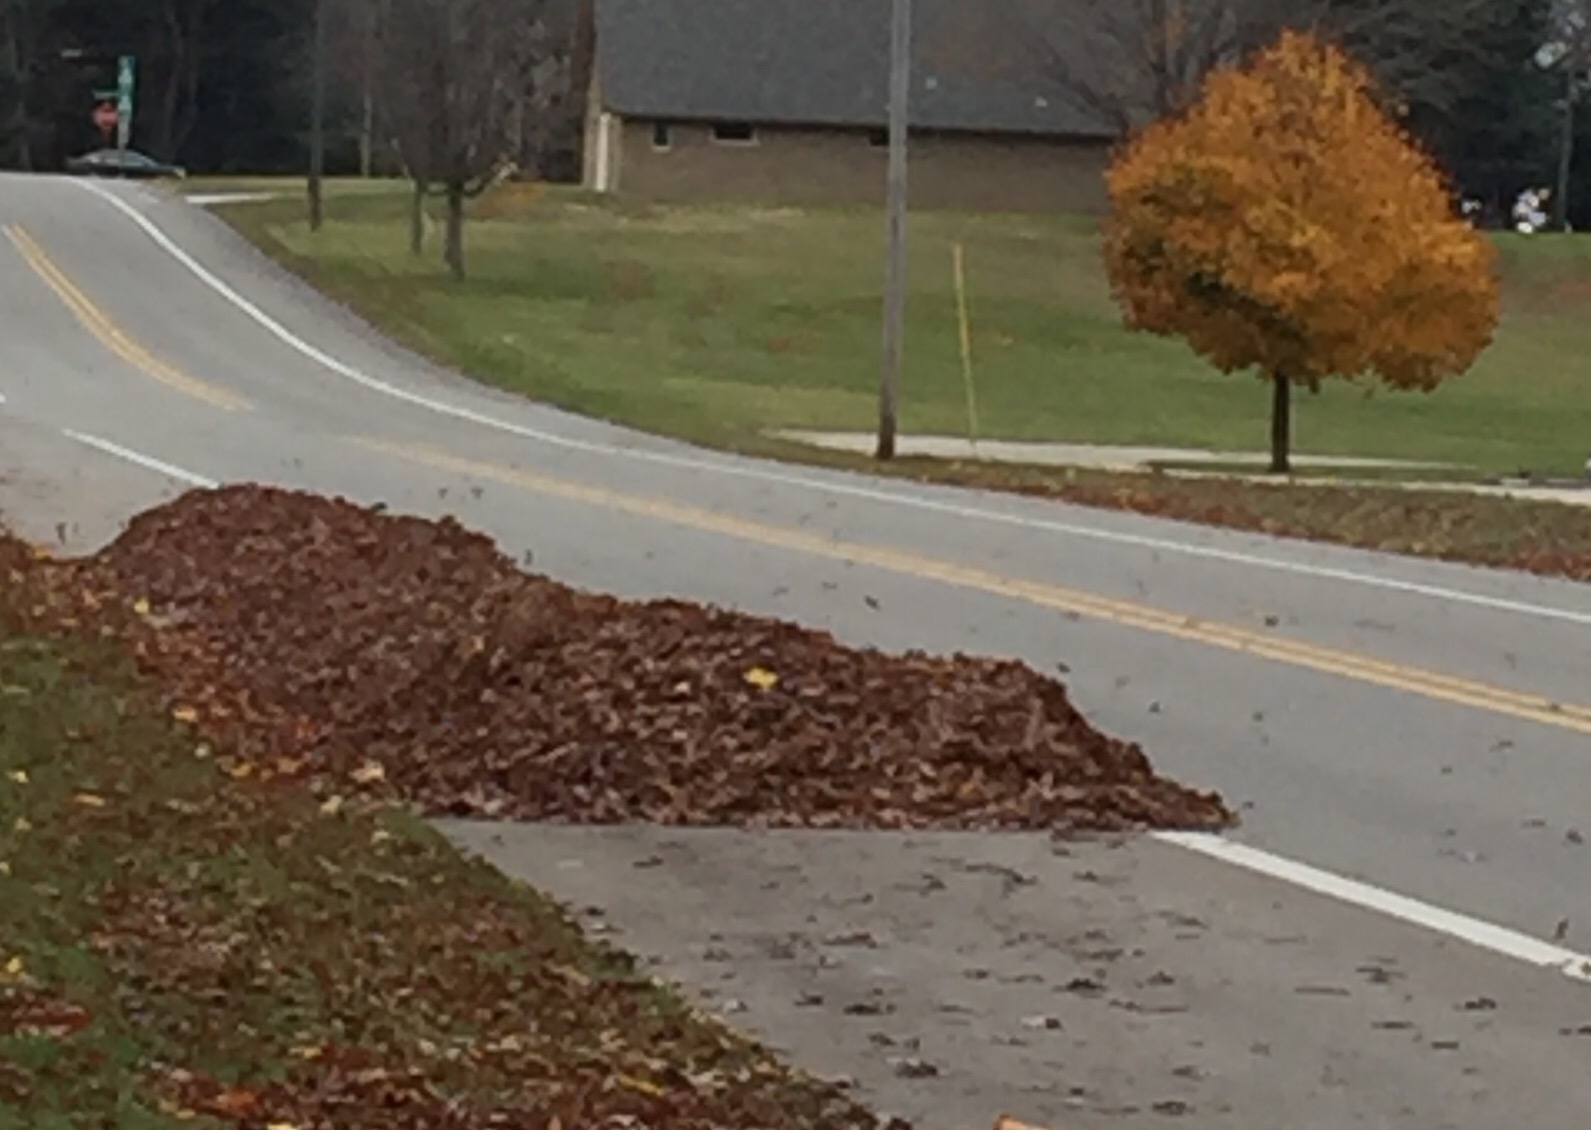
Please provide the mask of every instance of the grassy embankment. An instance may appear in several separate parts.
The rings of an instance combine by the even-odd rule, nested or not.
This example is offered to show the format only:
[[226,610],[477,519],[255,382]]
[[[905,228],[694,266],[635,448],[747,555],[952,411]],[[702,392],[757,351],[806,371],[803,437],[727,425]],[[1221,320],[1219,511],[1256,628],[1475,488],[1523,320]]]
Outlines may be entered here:
[[120,1130],[331,1125],[351,1130],[544,1124],[554,1114],[570,1127],[629,1111],[648,1125],[856,1126],[824,1087],[790,1078],[768,1057],[654,986],[621,955],[589,943],[558,908],[456,853],[422,823],[391,809],[363,808],[232,762],[166,716],[108,648],[0,634],[0,1127],[55,1130],[92,1125]]
[[[883,226],[871,209],[799,210],[744,207],[626,208],[566,190],[513,187],[484,198],[469,232],[471,279],[459,286],[446,278],[435,255],[409,256],[402,187],[333,186],[326,229],[308,232],[296,185],[283,185],[292,198],[222,208],[222,213],[262,249],[413,347],[493,384],[571,409],[726,449],[858,467],[866,461],[777,440],[775,429],[868,430],[874,417]],[[966,248],[977,355],[977,394],[984,437],[1250,451],[1264,445],[1268,400],[1257,380],[1214,372],[1179,344],[1125,332],[1101,271],[1094,224],[1080,219],[926,214],[914,219],[909,371],[903,391],[903,425],[908,434],[965,434],[966,416],[951,271],[951,246]],[[1581,475],[1590,441],[1585,405],[1591,404],[1591,322],[1580,314],[1591,294],[1591,241],[1500,236],[1507,314],[1497,341],[1475,370],[1430,396],[1375,392],[1339,383],[1298,405],[1300,452],[1458,465],[1445,479],[1509,473]],[[1276,485],[904,460],[893,471],[965,484],[1019,490],[1225,525],[1501,564],[1574,557],[1591,576],[1591,511],[1450,494]]]

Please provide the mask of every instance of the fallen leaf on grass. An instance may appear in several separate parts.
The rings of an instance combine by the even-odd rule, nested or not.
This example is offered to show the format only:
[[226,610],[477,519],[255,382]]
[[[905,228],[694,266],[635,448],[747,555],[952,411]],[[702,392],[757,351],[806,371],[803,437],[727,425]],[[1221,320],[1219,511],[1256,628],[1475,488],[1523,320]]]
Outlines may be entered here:
[[198,723],[200,716],[198,710],[190,706],[179,706],[172,711],[172,717],[178,722],[191,725]]
[[254,1092],[244,1089],[232,1089],[223,1092],[209,1101],[208,1105],[212,1112],[230,1117],[247,1116],[259,1107],[259,1098]]
[[59,1041],[65,1040],[92,1024],[92,1014],[79,1005],[31,991],[10,989],[0,994],[0,1035]]
[[590,978],[582,972],[569,966],[558,965],[551,967],[550,971],[559,975],[580,988],[588,988],[592,983]]

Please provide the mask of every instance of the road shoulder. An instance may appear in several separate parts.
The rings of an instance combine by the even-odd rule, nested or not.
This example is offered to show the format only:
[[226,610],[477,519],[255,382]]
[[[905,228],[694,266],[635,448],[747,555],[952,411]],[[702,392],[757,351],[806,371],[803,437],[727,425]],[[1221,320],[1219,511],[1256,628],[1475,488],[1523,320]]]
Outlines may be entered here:
[[818,1072],[853,1077],[863,1098],[928,1130],[983,1125],[1000,1111],[1065,1128],[1159,1126],[1181,1116],[1200,1126],[1272,1130],[1303,1109],[1313,1130],[1368,1125],[1411,1128],[1574,1125],[1591,1102],[1591,1083],[1581,1069],[1591,1018],[1591,990],[1545,972],[1153,842],[1056,845],[1043,836],[745,833],[659,829],[576,829],[450,823],[443,828],[456,843],[572,905],[715,1007]]

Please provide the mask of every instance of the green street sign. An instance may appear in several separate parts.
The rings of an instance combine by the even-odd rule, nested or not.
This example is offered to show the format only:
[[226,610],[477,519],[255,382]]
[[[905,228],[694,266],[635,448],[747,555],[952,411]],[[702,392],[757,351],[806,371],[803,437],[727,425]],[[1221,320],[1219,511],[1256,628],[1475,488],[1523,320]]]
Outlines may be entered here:
[[135,90],[135,59],[131,56],[121,56],[118,65],[117,93],[121,111],[126,114],[131,109]]
[[134,106],[135,84],[135,57],[126,54],[118,59],[117,89],[118,127],[118,148],[126,149],[130,140]]

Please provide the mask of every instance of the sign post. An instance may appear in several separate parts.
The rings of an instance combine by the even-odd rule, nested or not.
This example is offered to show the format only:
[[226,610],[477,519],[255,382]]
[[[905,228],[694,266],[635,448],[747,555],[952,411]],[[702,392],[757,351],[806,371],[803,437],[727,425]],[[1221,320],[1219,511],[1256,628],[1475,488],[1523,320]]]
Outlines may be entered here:
[[106,145],[110,144],[119,122],[119,115],[116,105],[109,100],[98,103],[92,115],[94,124],[103,134]]
[[136,65],[134,56],[124,55],[118,61],[117,96],[117,148],[125,150],[130,142],[133,117],[136,76]]

